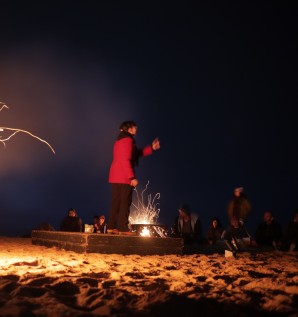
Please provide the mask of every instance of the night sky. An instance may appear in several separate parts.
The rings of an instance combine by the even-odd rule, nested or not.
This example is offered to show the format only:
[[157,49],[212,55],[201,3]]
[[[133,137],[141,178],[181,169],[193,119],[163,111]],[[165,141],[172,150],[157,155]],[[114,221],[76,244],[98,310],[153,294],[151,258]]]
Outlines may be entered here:
[[136,140],[138,147],[146,146],[157,136],[161,141],[161,149],[151,156],[141,159],[136,171],[139,182],[138,191],[142,191],[149,180],[148,193],[153,195],[159,192],[160,224],[171,225],[181,203],[188,202],[193,211],[199,214],[205,231],[215,215],[227,226],[226,207],[233,194],[234,187],[242,186],[252,205],[252,212],[247,223],[252,235],[266,210],[271,210],[283,227],[291,220],[293,212],[298,209],[297,55],[297,11],[293,1],[240,1],[230,5],[223,1],[184,1],[179,3],[112,1],[0,1],[0,100],[10,107],[0,112],[0,126],[27,130],[49,142],[56,151],[55,156],[45,144],[24,134],[17,134],[3,147],[0,143],[0,208],[1,212],[0,235],[25,235],[44,221],[57,228],[70,207],[75,208],[85,223],[92,223],[94,214],[108,214],[110,204],[111,188],[107,181],[113,146],[121,121],[135,120],[139,128]]

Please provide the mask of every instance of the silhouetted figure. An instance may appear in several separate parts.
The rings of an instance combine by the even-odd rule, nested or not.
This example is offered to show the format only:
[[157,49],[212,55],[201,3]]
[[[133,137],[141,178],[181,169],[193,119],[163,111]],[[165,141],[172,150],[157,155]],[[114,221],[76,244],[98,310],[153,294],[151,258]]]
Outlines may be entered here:
[[[43,231],[55,231],[55,228],[49,223],[42,223],[35,228],[32,230]],[[27,236],[27,234],[22,237],[31,237],[31,233],[29,234]]]
[[184,244],[191,244],[195,242],[202,242],[202,232],[201,223],[198,215],[190,211],[190,206],[187,204],[183,204],[178,208],[179,215],[175,218],[173,227],[172,228],[172,237],[180,237],[184,239]]
[[292,221],[288,224],[284,232],[282,239],[282,244],[281,249],[285,251],[298,251],[298,209],[294,214]]
[[243,187],[239,187],[234,189],[234,194],[233,199],[229,202],[227,210],[229,220],[231,220],[233,216],[237,217],[240,221],[245,221],[248,215],[251,211],[251,206],[250,202],[245,195]]
[[82,221],[80,217],[78,217],[77,212],[75,209],[71,208],[68,211],[68,215],[65,217],[63,219],[61,223],[60,228],[61,231],[76,232],[82,232],[83,230],[83,225]]
[[259,247],[268,246],[275,248],[273,249],[277,249],[280,244],[282,236],[282,232],[281,225],[275,221],[275,220],[271,211],[266,211],[263,216],[263,222],[261,222],[258,226],[256,230],[255,237],[255,239]]
[[221,240],[221,235],[222,237],[223,229],[220,220],[217,218],[213,218],[211,222],[210,226],[207,233],[207,239],[210,245],[211,244],[215,244],[219,241]]

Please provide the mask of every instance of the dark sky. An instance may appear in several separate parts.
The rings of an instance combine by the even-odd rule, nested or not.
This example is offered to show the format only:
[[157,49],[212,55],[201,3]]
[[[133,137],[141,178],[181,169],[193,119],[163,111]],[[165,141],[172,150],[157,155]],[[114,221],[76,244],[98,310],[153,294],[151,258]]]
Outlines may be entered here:
[[282,225],[287,224],[298,207],[297,194],[298,185],[297,70],[297,11],[294,6],[295,1],[241,1],[231,5],[223,1],[184,1],[179,3],[112,1],[8,1],[0,0],[0,100],[10,106],[0,113],[0,126],[25,129],[48,141],[56,151],[55,156],[46,145],[24,134],[18,134],[0,149],[1,218],[0,235],[25,235],[41,223],[49,221],[57,230],[62,219],[70,207],[75,207],[85,223],[92,223],[93,215],[104,213],[107,217],[110,204],[110,186],[107,181],[112,154],[112,147],[122,121],[135,120],[140,128],[136,140],[138,147],[146,146],[156,137],[160,137],[162,148],[152,156],[143,158],[137,168],[140,192],[149,180],[148,194],[159,193],[160,223],[171,225],[180,204],[186,202],[201,216],[204,232],[208,227],[212,217],[217,216],[227,225],[226,205],[232,197],[234,187],[243,186],[253,208],[247,223],[252,235],[265,210],[271,210]]

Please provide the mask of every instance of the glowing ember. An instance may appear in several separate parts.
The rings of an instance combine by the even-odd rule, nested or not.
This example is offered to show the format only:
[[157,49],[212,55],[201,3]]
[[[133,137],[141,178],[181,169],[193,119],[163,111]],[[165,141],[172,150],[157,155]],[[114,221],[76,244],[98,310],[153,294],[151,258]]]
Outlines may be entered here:
[[148,228],[146,226],[144,227],[143,228],[140,234],[141,236],[148,237],[150,236],[150,232]]
[[167,226],[163,225],[155,224],[132,224],[131,227],[132,230],[136,232],[137,235],[145,237],[159,237],[164,238],[168,237],[168,230]]
[[[32,137],[35,138],[44,143],[51,149],[54,154],[55,154],[55,152],[51,145],[46,141],[42,139],[28,131],[16,128],[2,127],[0,127],[0,131],[13,131],[9,136],[3,139],[2,139],[0,135],[0,141],[5,147],[6,145],[6,143],[5,142],[9,140],[15,135],[20,132],[28,134]],[[2,102],[0,102],[0,105],[2,105],[0,109],[0,112],[3,108],[7,108],[8,110],[8,106]]]

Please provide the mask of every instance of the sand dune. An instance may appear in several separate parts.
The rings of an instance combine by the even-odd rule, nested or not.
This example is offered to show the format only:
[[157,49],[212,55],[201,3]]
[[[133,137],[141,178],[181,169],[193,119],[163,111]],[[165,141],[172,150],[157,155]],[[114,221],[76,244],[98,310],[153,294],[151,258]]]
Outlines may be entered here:
[[80,254],[73,252],[33,245],[30,238],[14,238],[0,237],[0,273],[0,316],[47,316],[51,317],[124,316],[274,316],[298,316],[298,276],[297,253],[274,252],[254,253],[246,252],[239,254],[238,258],[227,258],[220,254],[209,254],[150,256],[106,254]]

